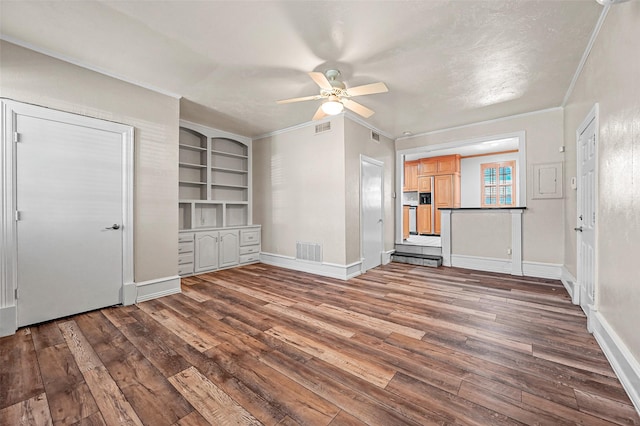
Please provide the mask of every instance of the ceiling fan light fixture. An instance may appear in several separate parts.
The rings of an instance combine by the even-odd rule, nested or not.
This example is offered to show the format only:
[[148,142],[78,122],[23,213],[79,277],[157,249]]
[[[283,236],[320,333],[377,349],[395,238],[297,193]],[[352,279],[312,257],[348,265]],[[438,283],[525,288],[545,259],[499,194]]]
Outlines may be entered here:
[[330,96],[322,105],[322,110],[325,114],[330,115],[336,115],[342,112],[344,108],[344,106],[336,96]]

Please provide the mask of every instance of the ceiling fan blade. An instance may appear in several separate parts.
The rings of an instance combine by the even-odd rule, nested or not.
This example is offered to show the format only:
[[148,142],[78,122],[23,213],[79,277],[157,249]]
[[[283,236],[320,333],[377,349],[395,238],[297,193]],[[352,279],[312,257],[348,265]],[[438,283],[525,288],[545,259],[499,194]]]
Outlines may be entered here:
[[320,88],[328,90],[332,90],[333,88],[330,83],[329,81],[323,73],[319,72],[308,72],[309,75]]
[[313,95],[309,96],[303,97],[280,100],[276,101],[278,105],[279,104],[284,104],[303,101],[320,99],[323,97],[320,95]]
[[312,119],[313,121],[322,119],[323,118],[327,116],[327,115],[322,109],[322,104],[317,110]]
[[379,93],[388,92],[387,86],[382,82],[375,83],[353,87],[346,90],[349,96],[357,96],[373,94]]
[[341,101],[345,107],[354,112],[366,118],[368,118],[376,112],[354,101],[347,99],[343,98]]

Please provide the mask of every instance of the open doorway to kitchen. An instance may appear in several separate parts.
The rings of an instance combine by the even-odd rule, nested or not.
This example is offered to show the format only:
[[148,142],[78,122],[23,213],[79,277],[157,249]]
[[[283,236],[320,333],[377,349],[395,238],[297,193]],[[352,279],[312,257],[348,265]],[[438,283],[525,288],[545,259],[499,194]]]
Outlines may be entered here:
[[524,131],[468,140],[420,147],[397,152],[398,187],[397,216],[400,220],[396,224],[396,244],[403,244],[437,248],[441,247],[442,214],[440,209],[512,207],[524,207],[526,198],[526,171],[525,138]]

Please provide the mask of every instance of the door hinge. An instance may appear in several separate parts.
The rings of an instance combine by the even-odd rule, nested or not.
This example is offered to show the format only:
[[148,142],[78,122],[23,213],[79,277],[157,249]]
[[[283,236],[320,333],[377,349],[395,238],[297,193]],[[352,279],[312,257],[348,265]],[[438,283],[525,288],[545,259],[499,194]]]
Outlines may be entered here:
[[13,141],[16,143],[20,142],[20,133],[16,132],[14,132],[13,135]]
[[14,299],[17,300],[18,298],[18,291],[17,287],[14,291]]
[[20,221],[21,219],[21,212],[17,210],[16,209],[15,216],[15,221]]

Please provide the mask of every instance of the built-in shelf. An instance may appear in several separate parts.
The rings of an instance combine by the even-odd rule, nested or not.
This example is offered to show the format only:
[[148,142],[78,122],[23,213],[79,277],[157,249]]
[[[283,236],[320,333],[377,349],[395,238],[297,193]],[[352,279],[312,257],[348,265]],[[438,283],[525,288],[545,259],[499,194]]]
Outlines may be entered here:
[[215,150],[211,150],[211,154],[214,155],[219,155],[229,157],[239,158],[244,159],[248,159],[248,155],[237,154],[229,152]]
[[245,226],[251,225],[250,184],[250,139],[230,134],[190,123],[181,122],[179,148],[179,209],[181,230],[208,228],[217,228]]
[[194,168],[198,169],[202,168],[206,168],[208,166],[201,164],[197,164],[181,162],[179,163],[179,167]]
[[218,171],[231,173],[246,174],[249,172],[246,170],[231,169],[227,168],[217,167],[211,167],[211,170],[214,171]]
[[192,150],[197,151],[205,151],[207,150],[206,146],[205,148],[202,147],[185,144],[179,144],[179,148],[184,149]]

